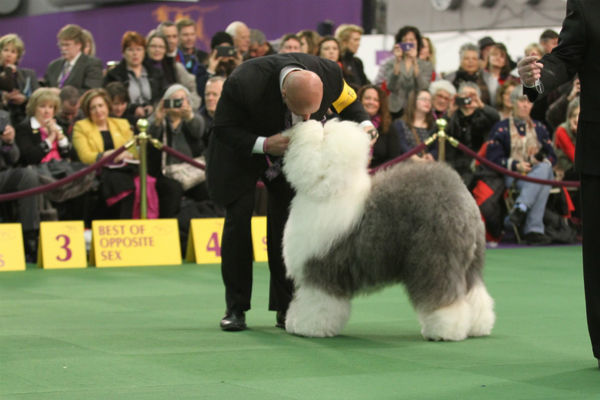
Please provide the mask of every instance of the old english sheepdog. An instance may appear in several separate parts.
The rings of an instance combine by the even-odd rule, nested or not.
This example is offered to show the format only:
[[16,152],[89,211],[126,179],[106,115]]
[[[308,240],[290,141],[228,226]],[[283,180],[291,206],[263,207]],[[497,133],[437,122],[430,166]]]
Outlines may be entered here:
[[312,337],[326,337],[338,335],[350,317],[350,299],[359,294],[372,292],[385,286],[402,282],[418,315],[422,335],[429,340],[459,341],[471,336],[489,335],[495,322],[492,299],[487,291],[482,278],[485,245],[484,228],[477,205],[457,173],[444,163],[404,162],[370,176],[367,169],[369,157],[369,138],[354,122],[333,120],[323,125],[316,121],[302,122],[284,133],[291,139],[283,161],[283,171],[296,192],[284,232],[283,251],[288,275],[295,283],[296,291],[286,315],[286,330],[294,334]]

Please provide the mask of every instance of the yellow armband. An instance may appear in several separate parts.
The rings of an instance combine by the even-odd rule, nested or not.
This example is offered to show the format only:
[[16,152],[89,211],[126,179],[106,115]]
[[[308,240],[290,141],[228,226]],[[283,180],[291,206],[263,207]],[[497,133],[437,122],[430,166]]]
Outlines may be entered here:
[[357,96],[356,92],[344,81],[344,85],[341,93],[337,100],[333,104],[334,109],[339,113],[343,111],[345,108],[356,100]]

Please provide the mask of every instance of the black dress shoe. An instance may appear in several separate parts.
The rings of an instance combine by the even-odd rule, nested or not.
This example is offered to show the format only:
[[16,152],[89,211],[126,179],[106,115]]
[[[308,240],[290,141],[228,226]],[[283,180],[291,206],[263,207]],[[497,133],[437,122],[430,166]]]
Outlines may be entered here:
[[552,243],[552,239],[549,237],[541,233],[535,232],[528,232],[530,233],[525,234],[524,238],[525,242],[529,245],[547,245]]
[[245,322],[245,316],[244,312],[235,312],[226,311],[226,314],[220,322],[220,328],[224,331],[241,331],[247,329],[247,326]]
[[285,330],[285,323],[286,313],[281,311],[277,311],[276,316],[276,327]]
[[509,214],[509,221],[513,224],[518,228],[522,226],[525,221],[527,214],[527,213],[520,208],[518,207],[514,207]]

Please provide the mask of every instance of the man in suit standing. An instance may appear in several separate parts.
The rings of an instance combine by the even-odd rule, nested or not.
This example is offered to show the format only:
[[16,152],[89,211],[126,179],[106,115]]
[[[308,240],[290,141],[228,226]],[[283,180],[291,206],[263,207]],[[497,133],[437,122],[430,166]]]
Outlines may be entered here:
[[355,93],[343,80],[341,70],[336,63],[307,54],[289,53],[251,59],[238,66],[225,82],[214,118],[214,131],[209,144],[207,159],[207,182],[212,199],[225,206],[226,214],[222,240],[222,274],[226,291],[226,313],[220,324],[224,331],[246,330],[245,311],[249,310],[252,284],[252,256],[251,225],[256,183],[259,178],[265,183],[268,191],[267,222],[267,244],[270,273],[270,292],[269,309],[277,312],[277,327],[285,327],[285,314],[292,297],[293,285],[286,277],[281,247],[284,227],[294,192],[280,171],[281,159],[290,140],[282,135],[282,131],[297,122],[309,119],[322,120],[330,107],[343,118],[359,122],[371,133],[374,129]]
[[532,101],[552,91],[578,74],[581,82],[581,108],[579,120],[575,162],[576,168],[580,175],[583,225],[583,263],[587,318],[593,353],[600,363],[600,232],[598,228],[600,224],[600,99],[598,95],[600,87],[600,28],[598,17],[600,13],[600,2],[593,0],[567,0],[566,15],[559,37],[558,46],[538,62],[532,57],[526,57],[518,63],[519,74],[526,88],[525,92]]
[[61,88],[66,85],[74,86],[79,90],[80,94],[91,88],[98,88],[102,86],[102,63],[99,59],[81,53],[85,43],[85,40],[82,28],[77,25],[69,24],[61,28],[57,36],[61,57],[52,61],[47,68],[44,78],[47,86]]

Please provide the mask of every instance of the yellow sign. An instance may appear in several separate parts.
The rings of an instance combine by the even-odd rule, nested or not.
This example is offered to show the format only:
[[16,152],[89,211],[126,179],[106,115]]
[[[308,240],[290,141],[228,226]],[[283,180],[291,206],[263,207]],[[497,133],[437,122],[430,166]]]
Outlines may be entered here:
[[152,220],[97,220],[92,222],[92,249],[90,253],[90,264],[102,267],[141,266],[160,265],[172,265],[181,264],[181,256],[177,219],[154,219]]
[[38,261],[39,266],[46,269],[67,268],[84,268],[87,266],[84,236],[84,226],[83,221],[58,221],[56,222],[42,222],[40,225],[40,235]]
[[25,259],[23,241],[21,223],[0,223],[0,271],[21,271],[25,270]]
[[221,239],[224,223],[224,218],[204,218],[200,219],[192,219],[190,223],[190,229],[188,237],[188,242],[186,252],[186,260],[192,262],[194,261],[199,264],[213,264],[221,262]]
[[254,254],[254,261],[259,262],[264,262],[268,261],[267,244],[266,231],[267,233],[267,226],[266,217],[263,216],[259,217],[252,217],[252,235]]

